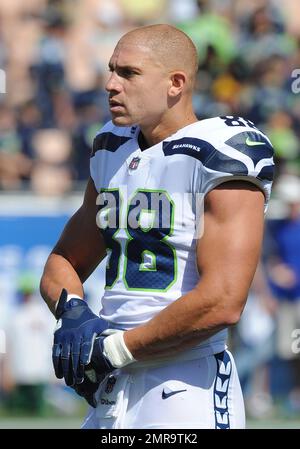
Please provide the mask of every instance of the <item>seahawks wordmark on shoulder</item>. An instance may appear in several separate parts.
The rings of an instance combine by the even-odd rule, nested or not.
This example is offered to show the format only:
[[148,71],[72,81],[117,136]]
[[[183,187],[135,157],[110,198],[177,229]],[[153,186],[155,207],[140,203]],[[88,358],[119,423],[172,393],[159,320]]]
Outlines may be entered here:
[[[266,176],[271,181],[273,173],[273,148],[269,139],[250,122],[239,117],[227,116],[203,120],[183,128],[173,135],[161,142],[165,156],[181,153],[190,156],[195,157],[207,167],[213,169],[230,173],[232,169],[242,175],[256,173],[258,177],[263,167],[270,167],[261,173],[262,178]],[[125,146],[132,146],[132,150],[136,147],[139,127],[116,127],[109,121],[96,137],[93,145],[92,158],[99,149],[114,152]],[[192,152],[201,153],[201,156],[195,156]],[[241,162],[241,164],[233,163],[231,159]],[[221,152],[223,156],[216,154],[217,151]]]

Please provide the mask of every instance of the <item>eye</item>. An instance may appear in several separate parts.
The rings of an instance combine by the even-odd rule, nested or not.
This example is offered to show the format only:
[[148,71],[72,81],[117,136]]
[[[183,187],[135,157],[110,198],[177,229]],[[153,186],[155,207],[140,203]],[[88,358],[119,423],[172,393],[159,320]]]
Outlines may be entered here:
[[129,69],[125,68],[127,69],[121,69],[119,73],[121,74],[119,75],[125,78],[129,78],[135,75],[135,72],[133,70]]
[[115,72],[119,75],[118,76],[128,79],[138,74],[135,70],[130,68],[131,67],[127,67],[121,68],[123,67],[118,67],[114,68],[113,66],[109,66],[108,69],[110,73],[117,71]]

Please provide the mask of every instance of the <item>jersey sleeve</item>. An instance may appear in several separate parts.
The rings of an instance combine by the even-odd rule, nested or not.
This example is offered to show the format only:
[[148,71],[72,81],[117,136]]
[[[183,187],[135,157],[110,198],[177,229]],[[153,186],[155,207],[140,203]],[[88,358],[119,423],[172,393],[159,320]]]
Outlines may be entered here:
[[269,139],[261,132],[257,129],[240,132],[236,132],[225,139],[220,139],[208,156],[202,161],[201,193],[206,194],[217,186],[225,182],[235,180],[242,180],[254,184],[261,189],[265,197],[265,205],[267,206],[270,197],[271,189],[274,173],[273,148]]
[[97,181],[99,177],[98,168],[99,164],[97,158],[95,156],[98,150],[106,147],[109,134],[109,130],[110,132],[112,128],[112,126],[111,122],[108,122],[102,127],[96,135],[93,141],[92,149],[90,157],[90,174],[92,179],[93,179],[95,186],[97,186]]
[[124,159],[124,153],[123,151],[126,146],[127,142],[131,141],[135,131],[135,127],[118,127],[113,125],[111,120],[101,129],[94,139],[93,144],[90,162],[90,173],[97,190],[100,184],[103,184],[105,178],[107,180],[108,171],[112,169],[113,166],[116,171],[122,163],[122,157],[119,157],[119,149],[123,154]]

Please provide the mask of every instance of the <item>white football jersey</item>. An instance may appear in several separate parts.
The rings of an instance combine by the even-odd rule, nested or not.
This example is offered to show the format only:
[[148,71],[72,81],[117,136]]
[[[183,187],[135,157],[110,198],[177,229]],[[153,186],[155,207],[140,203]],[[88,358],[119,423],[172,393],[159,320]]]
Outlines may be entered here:
[[[90,166],[92,179],[99,194],[97,201],[98,208],[97,221],[106,242],[108,251],[105,292],[102,301],[101,316],[117,328],[128,329],[145,323],[171,303],[194,288],[200,279],[196,264],[196,245],[203,232],[203,197],[219,184],[236,179],[249,181],[259,187],[264,193],[267,205],[270,195],[274,167],[272,146],[268,138],[249,121],[238,117],[227,116],[202,120],[184,127],[161,142],[142,151],[138,142],[139,127],[116,127],[110,122],[104,126],[94,140]],[[224,350],[227,331],[221,331],[199,346],[213,353]]]

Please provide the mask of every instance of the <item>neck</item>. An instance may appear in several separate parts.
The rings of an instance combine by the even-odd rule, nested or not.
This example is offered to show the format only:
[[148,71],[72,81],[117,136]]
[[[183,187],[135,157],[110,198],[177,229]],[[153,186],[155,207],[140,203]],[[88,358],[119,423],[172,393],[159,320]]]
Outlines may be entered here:
[[172,117],[165,117],[159,121],[159,123],[152,125],[141,125],[140,128],[144,138],[148,146],[152,146],[162,141],[176,132],[180,129],[190,124],[197,122],[198,120],[196,116],[193,111],[188,112],[190,113],[184,114],[172,114]]

